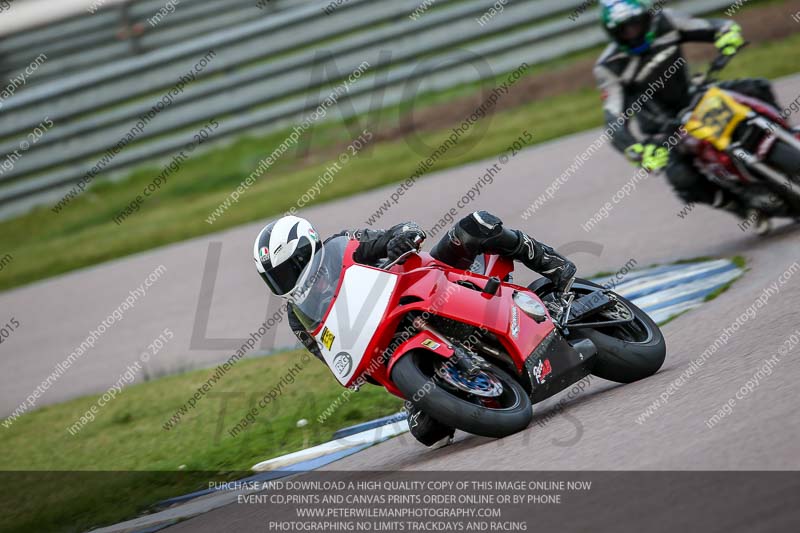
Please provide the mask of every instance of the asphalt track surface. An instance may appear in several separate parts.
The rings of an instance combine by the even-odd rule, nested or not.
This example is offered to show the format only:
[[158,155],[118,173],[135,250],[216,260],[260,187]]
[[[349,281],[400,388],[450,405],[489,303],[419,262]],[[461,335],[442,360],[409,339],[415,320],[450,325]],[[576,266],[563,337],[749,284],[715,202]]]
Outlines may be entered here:
[[[498,442],[459,433],[453,446],[430,452],[406,437],[397,438],[336,463],[332,468],[350,470],[563,470],[567,469],[716,470],[796,470],[800,465],[800,422],[795,403],[800,387],[799,347],[780,358],[778,366],[717,425],[709,430],[704,423],[738,391],[799,326],[800,272],[791,277],[757,314],[742,325],[724,348],[715,354],[642,425],[635,420],[697,357],[800,257],[799,227],[787,224],[765,239],[741,231],[732,216],[699,206],[683,220],[676,215],[682,206],[660,176],[639,183],[635,191],[615,206],[609,217],[588,233],[580,227],[632,177],[632,168],[607,146],[591,158],[532,219],[524,221],[520,214],[600,133],[591,131],[534,147],[511,159],[478,199],[459,213],[484,208],[557,248],[566,247],[584,275],[614,270],[633,258],[642,266],[704,256],[745,256],[750,271],[724,295],[665,326],[669,354],[661,372],[648,380],[622,387],[596,378],[587,391],[568,401],[566,412],[541,427],[537,421],[547,414],[548,405],[538,406],[535,420],[528,430]],[[9,413],[137,287],[158,264],[167,267],[166,274],[40,399],[39,405],[106,390],[164,328],[173,329],[176,337],[151,361],[150,374],[220,363],[241,340],[217,349],[189,349],[205,263],[211,242],[222,242],[221,259],[210,314],[208,337],[247,337],[265,318],[267,294],[251,263],[252,243],[262,221],[47,280],[0,295],[0,308],[20,321],[20,328],[3,344],[0,365],[0,412]],[[429,228],[477,182],[493,159],[430,175],[419,181],[379,223],[382,227],[413,218]],[[395,189],[395,185],[308,209],[305,213],[324,235],[348,227],[359,227]],[[789,103],[800,93],[800,76],[778,83],[779,99]],[[293,342],[287,326],[282,323],[277,339],[279,345]],[[225,508],[210,515],[235,511]],[[518,282],[533,276],[519,275]]]
[[[326,470],[349,471],[355,476],[375,478],[364,471],[589,471],[695,471],[694,477],[660,478],[662,484],[673,484],[671,497],[626,478],[606,479],[600,495],[581,504],[535,511],[534,528],[541,531],[796,531],[800,518],[786,495],[798,493],[800,422],[795,401],[800,390],[799,346],[780,356],[778,350],[800,325],[800,273],[784,274],[800,257],[800,227],[787,223],[766,239],[742,232],[733,217],[699,206],[683,220],[676,215],[683,206],[673,197],[662,178],[651,178],[615,207],[609,217],[588,234],[580,226],[630,178],[631,169],[606,148],[567,183],[530,223],[523,223],[519,215],[568,163],[597,137],[598,132],[588,132],[531,149],[511,162],[477,205],[495,211],[510,225],[518,225],[556,246],[583,240],[602,244],[602,253],[574,253],[583,273],[614,269],[632,257],[642,265],[703,256],[745,256],[750,270],[722,296],[664,326],[668,347],[666,364],[657,375],[635,384],[621,385],[594,378],[587,389],[555,406],[568,392],[535,407],[534,423],[525,431],[498,441],[457,432],[454,444],[431,452],[406,434],[329,465]],[[466,191],[488,165],[480,163],[438,174],[418,183],[402,204],[404,215],[428,223]],[[233,504],[178,524],[169,531],[266,530],[267,520],[292,519],[264,506]],[[639,424],[636,418],[749,308],[755,311],[692,376],[686,379],[650,417]],[[757,487],[742,482],[743,478],[721,480],[706,471],[795,471]],[[367,213],[388,194],[392,188],[348,200],[348,213]],[[800,89],[799,77],[778,84],[781,100],[792,101]],[[733,397],[733,411],[710,429],[705,422]],[[759,296],[782,276],[784,281],[762,307],[752,307]],[[751,381],[766,359],[776,356],[778,362],[770,375]],[[333,205],[316,209],[317,219],[342,217]],[[735,397],[748,380],[752,390]],[[573,244],[573,249],[589,250],[591,246]],[[404,217],[392,211],[391,223]]]

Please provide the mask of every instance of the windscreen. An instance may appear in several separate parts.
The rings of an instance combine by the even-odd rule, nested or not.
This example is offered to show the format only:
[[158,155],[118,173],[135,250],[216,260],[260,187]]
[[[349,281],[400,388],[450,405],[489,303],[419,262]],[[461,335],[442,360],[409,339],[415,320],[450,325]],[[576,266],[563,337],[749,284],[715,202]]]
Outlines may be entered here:
[[324,245],[323,249],[324,253],[316,254],[314,261],[319,263],[319,268],[315,270],[316,264],[312,264],[312,272],[305,284],[304,288],[298,292],[299,296],[295,302],[296,315],[307,331],[313,331],[318,327],[330,306],[341,276],[344,254],[349,241],[349,237],[341,236],[329,240]]

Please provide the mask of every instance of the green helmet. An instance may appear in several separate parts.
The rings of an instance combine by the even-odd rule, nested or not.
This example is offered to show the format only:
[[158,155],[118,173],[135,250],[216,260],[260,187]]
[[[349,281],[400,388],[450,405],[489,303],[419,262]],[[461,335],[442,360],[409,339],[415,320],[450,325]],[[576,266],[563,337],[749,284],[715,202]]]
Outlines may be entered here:
[[606,31],[624,50],[634,54],[641,54],[648,51],[656,35],[652,30],[653,16],[650,9],[650,3],[645,0],[602,0],[601,17],[603,25]]

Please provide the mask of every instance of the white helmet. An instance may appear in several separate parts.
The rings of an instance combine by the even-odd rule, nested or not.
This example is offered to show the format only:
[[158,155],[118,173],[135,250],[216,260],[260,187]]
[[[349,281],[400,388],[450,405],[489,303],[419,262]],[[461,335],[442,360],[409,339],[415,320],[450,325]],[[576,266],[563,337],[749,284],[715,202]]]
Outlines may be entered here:
[[313,271],[318,270],[322,262],[324,250],[317,233],[307,220],[294,216],[285,216],[264,227],[256,238],[254,246],[254,258],[258,272],[269,288],[276,295],[287,298],[295,298],[303,291],[298,291],[309,279]]

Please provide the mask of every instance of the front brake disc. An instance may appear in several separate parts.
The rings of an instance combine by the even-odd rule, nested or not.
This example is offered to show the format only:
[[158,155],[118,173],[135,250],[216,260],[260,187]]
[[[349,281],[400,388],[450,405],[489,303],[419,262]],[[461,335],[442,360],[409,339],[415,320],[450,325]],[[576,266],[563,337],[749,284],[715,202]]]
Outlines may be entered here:
[[503,392],[503,384],[497,378],[486,372],[481,371],[475,378],[468,378],[461,373],[455,366],[445,364],[436,374],[447,384],[459,390],[481,397],[499,397]]

